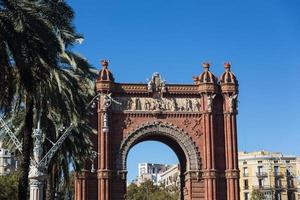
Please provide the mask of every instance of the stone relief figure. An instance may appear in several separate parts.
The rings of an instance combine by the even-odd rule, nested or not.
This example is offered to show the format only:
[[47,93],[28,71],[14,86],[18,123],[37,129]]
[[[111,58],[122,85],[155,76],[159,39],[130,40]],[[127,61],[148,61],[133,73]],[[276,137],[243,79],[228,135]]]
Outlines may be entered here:
[[228,102],[230,114],[231,113],[234,111],[235,107],[237,108],[237,102],[236,104],[237,94],[234,95],[230,96],[229,95]]
[[192,99],[192,110],[195,112],[199,112],[200,110],[200,104],[198,100],[194,99]]
[[159,100],[157,100],[153,103],[155,103],[155,111],[157,111],[161,110],[162,104],[161,106],[161,101]]
[[177,109],[177,105],[175,99],[172,98],[171,101],[171,111],[176,111]]
[[136,98],[136,110],[142,110],[141,106],[142,108],[141,103],[141,102],[140,98]]
[[199,112],[200,110],[200,104],[199,99],[195,98],[187,99],[189,98],[158,98],[158,99],[146,97],[120,97],[116,99],[123,104],[119,105],[113,105],[113,110],[123,111],[121,110],[134,111],[138,110],[141,111],[170,111],[195,112]]
[[194,111],[193,108],[193,103],[191,99],[187,99],[187,111]]
[[214,95],[207,95],[207,109],[208,111],[212,111],[213,99],[215,98],[216,94],[212,94]]
[[130,110],[132,108],[133,100],[131,99],[125,100],[126,104],[125,103],[125,108],[126,110]]
[[152,92],[153,89],[153,85],[152,78],[149,82],[148,80],[147,87],[148,91]]
[[136,99],[134,96],[131,100],[132,102],[130,108],[131,106],[130,110],[136,110]]
[[151,105],[150,101],[146,99],[144,103],[146,105],[144,106],[145,110],[150,110],[151,106]]

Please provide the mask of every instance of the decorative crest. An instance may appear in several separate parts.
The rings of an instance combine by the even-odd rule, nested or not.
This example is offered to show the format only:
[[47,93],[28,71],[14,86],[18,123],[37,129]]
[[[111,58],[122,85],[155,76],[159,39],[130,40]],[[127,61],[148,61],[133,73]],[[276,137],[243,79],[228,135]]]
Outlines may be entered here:
[[161,80],[161,77],[159,73],[155,72],[152,76],[150,81],[148,83],[148,91],[151,92],[165,92],[166,88],[165,87],[165,82],[166,82],[165,80]]

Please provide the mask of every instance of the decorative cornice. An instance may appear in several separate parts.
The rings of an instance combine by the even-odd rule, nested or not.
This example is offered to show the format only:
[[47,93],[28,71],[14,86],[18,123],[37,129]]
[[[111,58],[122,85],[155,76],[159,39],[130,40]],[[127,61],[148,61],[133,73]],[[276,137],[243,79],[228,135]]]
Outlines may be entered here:
[[96,91],[99,92],[106,92],[114,90],[114,88],[115,84],[113,82],[107,81],[96,81]]
[[[141,94],[148,95],[149,93],[147,84],[127,83],[115,83],[114,88],[114,93],[127,94]],[[197,88],[195,85],[181,84],[167,84],[165,85],[166,91],[165,93],[170,94],[178,94],[197,95],[198,93]]]

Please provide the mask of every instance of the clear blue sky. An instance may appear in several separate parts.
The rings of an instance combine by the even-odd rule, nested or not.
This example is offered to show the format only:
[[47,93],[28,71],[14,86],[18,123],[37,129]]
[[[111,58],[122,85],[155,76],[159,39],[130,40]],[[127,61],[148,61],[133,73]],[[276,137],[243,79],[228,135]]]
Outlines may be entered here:
[[[300,155],[300,64],[300,2],[296,0],[248,0],[242,1],[218,0],[191,0],[187,1],[167,0],[153,0],[149,1],[133,0],[92,0],[88,1],[78,0],[69,1],[76,13],[75,25],[78,31],[84,35],[85,39],[83,44],[76,46],[76,50],[85,56],[95,67],[99,68],[99,59],[108,58],[111,62],[110,68],[114,74],[117,82],[144,82],[153,72],[157,71],[161,73],[169,83],[192,83],[192,76],[202,73],[201,61],[210,61],[212,65],[211,70],[216,76],[220,76],[223,71],[223,61],[232,61],[232,69],[238,78],[240,85],[238,127],[239,150],[250,151],[262,149]],[[133,178],[138,162],[150,161],[154,162],[162,160],[169,163],[176,162],[176,156],[165,146],[149,142],[143,145],[138,145],[130,152],[128,164],[129,172],[129,179]],[[144,156],[145,152],[149,154],[154,151],[154,155]]]

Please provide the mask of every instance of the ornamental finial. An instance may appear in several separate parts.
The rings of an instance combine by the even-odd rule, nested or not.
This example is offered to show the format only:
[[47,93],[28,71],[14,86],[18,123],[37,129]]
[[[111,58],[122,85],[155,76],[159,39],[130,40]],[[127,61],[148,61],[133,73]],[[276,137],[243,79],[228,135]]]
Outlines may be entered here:
[[109,60],[105,59],[102,59],[104,60],[100,60],[102,61],[100,62],[103,68],[107,68],[107,67],[109,64]]
[[210,65],[208,62],[204,62],[203,64],[202,62],[202,65],[205,71],[209,71]]
[[226,71],[230,71],[231,66],[230,62],[225,62],[224,65]]

